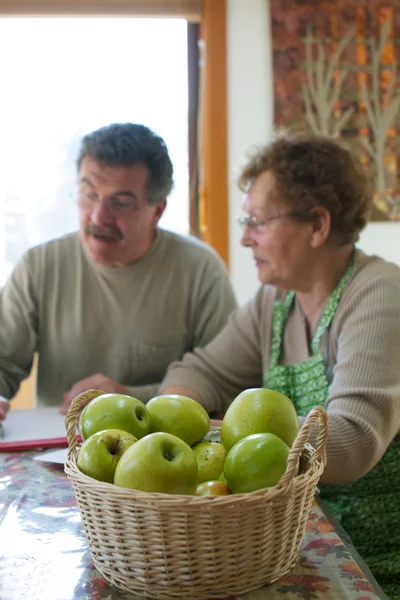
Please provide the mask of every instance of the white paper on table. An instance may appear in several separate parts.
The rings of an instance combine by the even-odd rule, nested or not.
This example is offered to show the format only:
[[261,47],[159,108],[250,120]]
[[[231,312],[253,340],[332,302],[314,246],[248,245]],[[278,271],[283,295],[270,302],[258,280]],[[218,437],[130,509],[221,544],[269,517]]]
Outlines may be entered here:
[[43,452],[34,457],[34,460],[59,464],[64,465],[66,461],[67,457],[68,449],[63,447],[62,449],[45,452]]

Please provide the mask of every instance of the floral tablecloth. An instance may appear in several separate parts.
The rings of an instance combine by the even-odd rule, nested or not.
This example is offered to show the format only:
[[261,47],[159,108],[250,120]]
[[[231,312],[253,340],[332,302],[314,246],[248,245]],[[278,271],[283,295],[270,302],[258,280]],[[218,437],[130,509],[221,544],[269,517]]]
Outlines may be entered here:
[[[63,466],[34,460],[35,452],[0,454],[0,600],[136,600],[139,596],[124,593],[107,583],[92,565],[87,542],[82,532],[80,516],[74,497],[72,487],[63,472]],[[385,598],[365,566],[359,559],[343,532],[339,533],[325,515],[319,505],[315,503],[312,509],[303,541],[298,565],[288,574],[274,584],[240,596],[240,600],[372,600]],[[232,597],[225,600],[236,600]]]

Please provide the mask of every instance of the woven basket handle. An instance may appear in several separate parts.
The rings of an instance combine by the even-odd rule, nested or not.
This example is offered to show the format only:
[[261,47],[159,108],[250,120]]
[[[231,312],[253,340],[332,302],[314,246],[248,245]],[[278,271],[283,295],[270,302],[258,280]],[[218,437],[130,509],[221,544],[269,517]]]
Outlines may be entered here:
[[319,428],[314,451],[311,457],[312,462],[321,459],[326,465],[326,443],[328,435],[328,418],[327,411],[321,407],[314,407],[308,414],[293,444],[289,454],[286,472],[278,484],[283,485],[288,484],[296,475],[300,457],[304,450],[305,446],[314,427],[317,421]]
[[77,449],[78,443],[76,436],[76,430],[78,414],[82,403],[86,403],[95,398],[105,393],[98,389],[91,389],[76,396],[72,401],[70,405],[66,416],[65,423],[69,448],[72,453]]

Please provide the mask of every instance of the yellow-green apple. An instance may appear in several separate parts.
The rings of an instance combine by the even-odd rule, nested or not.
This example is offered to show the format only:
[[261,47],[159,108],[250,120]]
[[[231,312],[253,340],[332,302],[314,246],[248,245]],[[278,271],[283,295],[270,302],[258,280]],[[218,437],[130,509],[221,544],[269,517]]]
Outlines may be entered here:
[[164,432],[154,432],[139,440],[124,453],[119,462],[116,469],[114,479],[115,484],[125,488],[129,488],[146,492],[156,492],[172,494],[189,494],[193,495],[197,487],[197,463],[191,447],[178,437]]
[[212,480],[217,480],[223,471],[223,467],[227,452],[222,443],[202,441],[196,444],[192,447],[198,466],[198,482],[200,483]]
[[211,480],[200,483],[197,487],[195,494],[197,496],[223,496],[232,494],[232,492],[228,485],[224,482]]
[[224,472],[222,472],[218,478],[218,481],[225,482],[226,484],[226,479],[224,475]]
[[229,451],[226,458],[224,468],[224,474],[227,484],[233,493],[248,493],[259,489],[273,486],[277,484],[286,470],[287,462],[290,450],[289,446],[279,437],[271,433],[258,433],[245,437],[235,444]]
[[244,391],[236,397],[229,407],[223,418],[221,429],[221,439],[224,446],[228,451],[241,439],[255,433],[273,433],[282,439],[287,445],[291,446],[299,431],[299,421],[292,401],[286,396],[276,391],[263,388],[252,388]]
[[79,422],[79,430],[84,441],[98,431],[106,429],[120,429],[133,435],[139,439],[148,434],[150,430],[150,417],[146,406],[139,400],[126,394],[103,394],[95,398],[85,406],[81,414]]
[[128,448],[137,441],[137,438],[128,432],[116,429],[107,429],[95,433],[84,441],[79,450],[77,461],[78,468],[85,474],[95,479],[106,482],[113,483],[115,471],[118,463],[121,457]]
[[202,440],[209,429],[210,419],[208,414],[204,407],[194,400],[188,397],[180,395],[167,395],[154,396],[147,404],[147,408],[150,415],[151,423],[151,432],[166,432],[178,437],[191,446]]

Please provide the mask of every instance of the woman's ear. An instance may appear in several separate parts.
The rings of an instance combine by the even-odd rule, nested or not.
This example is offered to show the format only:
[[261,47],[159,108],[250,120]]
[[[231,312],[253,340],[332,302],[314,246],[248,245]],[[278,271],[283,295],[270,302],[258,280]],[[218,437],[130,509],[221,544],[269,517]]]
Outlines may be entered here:
[[331,216],[329,211],[324,207],[319,205],[313,208],[310,212],[312,220],[311,219],[312,234],[311,243],[312,247],[316,248],[322,246],[327,240],[329,236],[331,229]]

